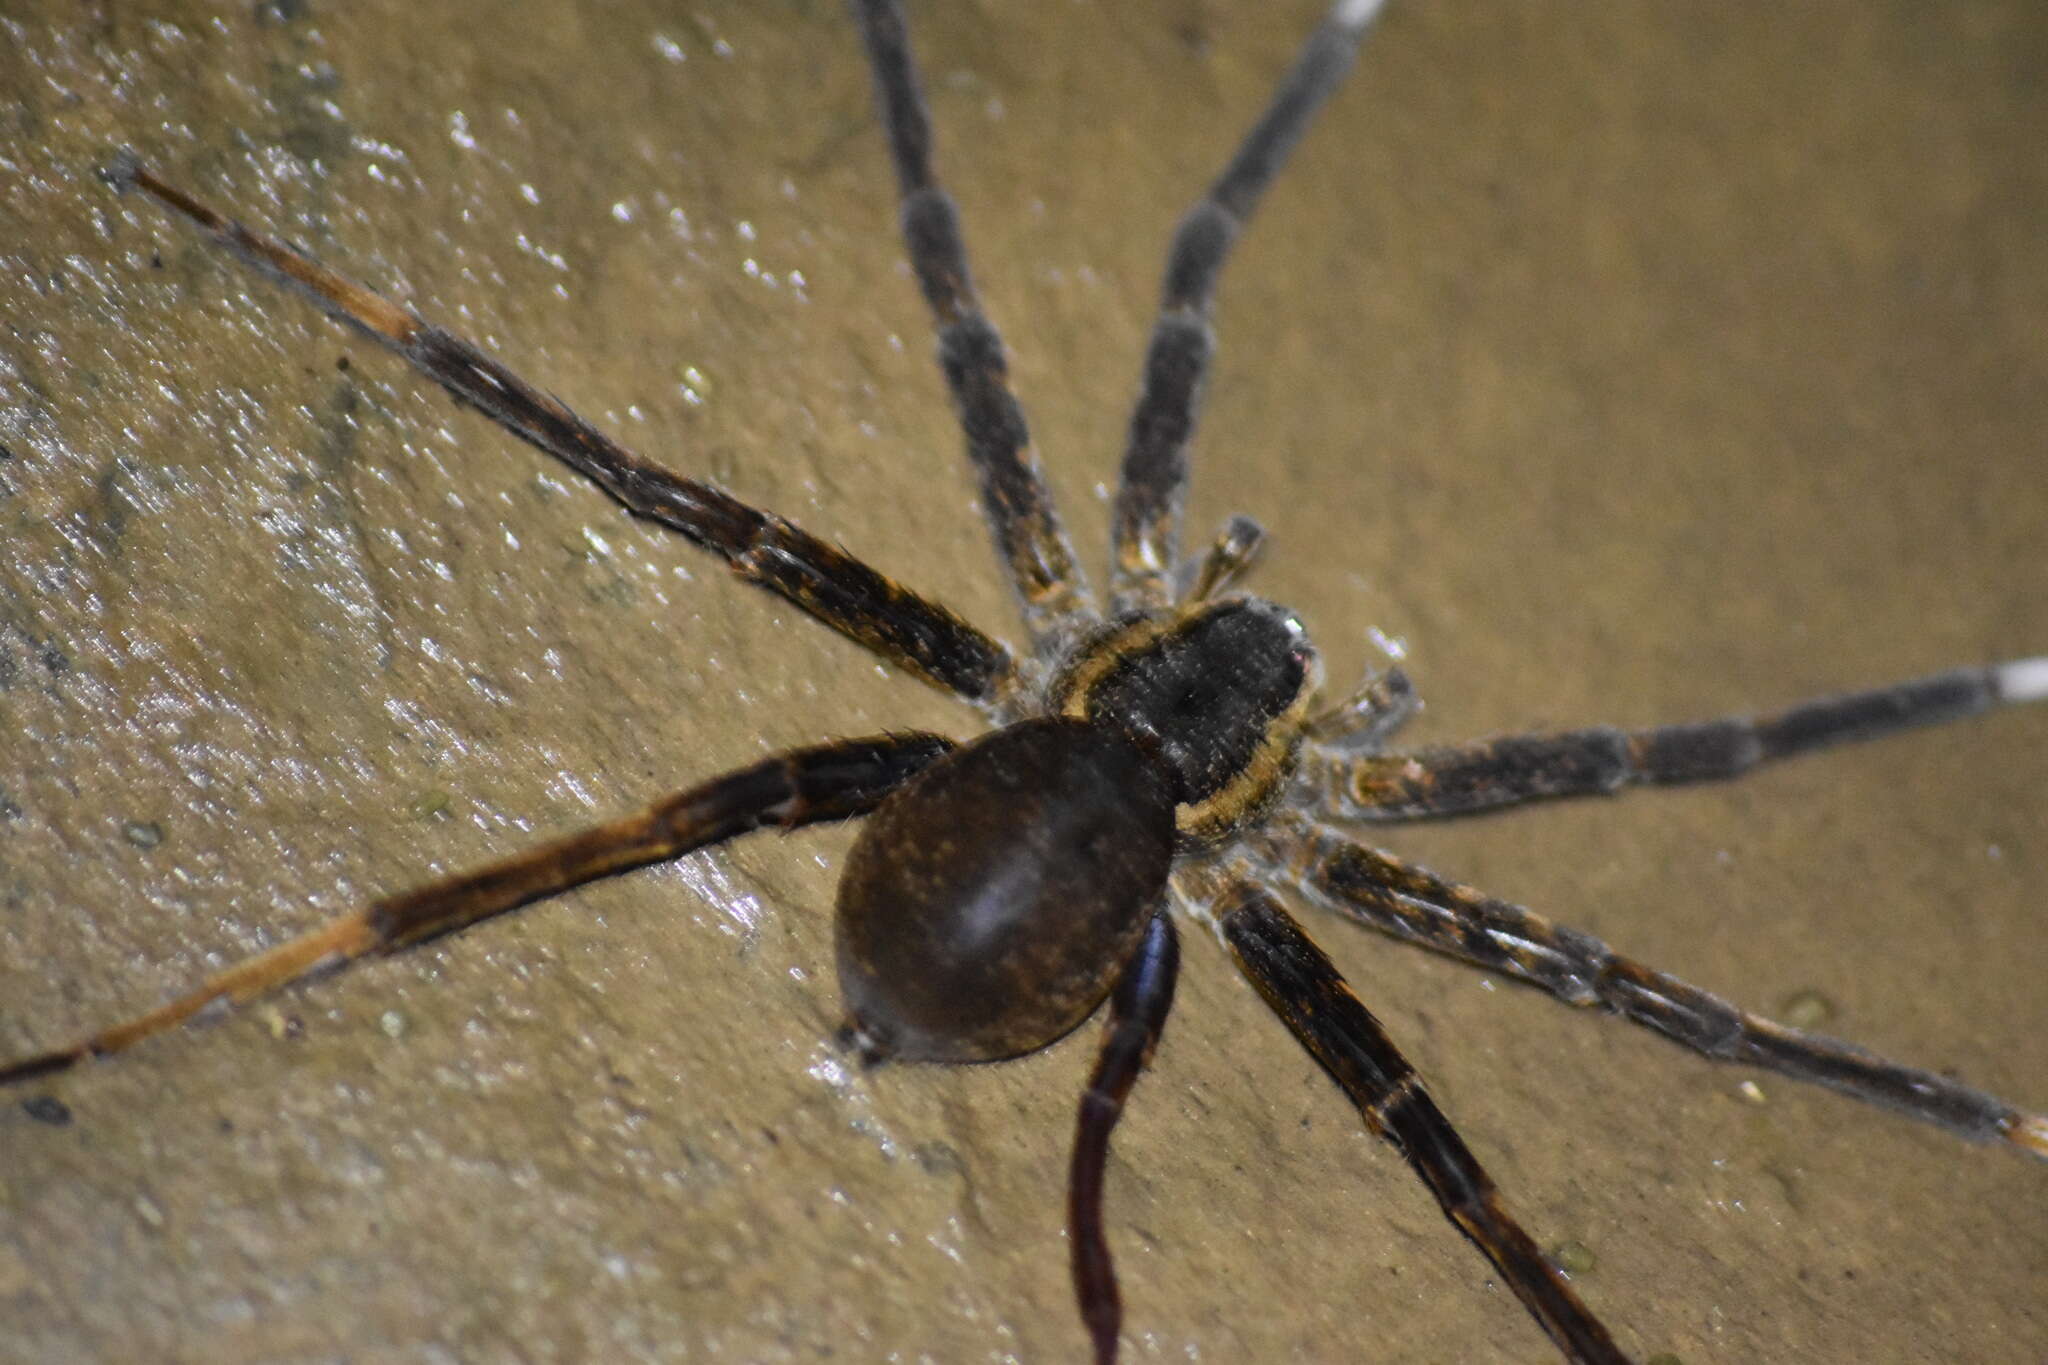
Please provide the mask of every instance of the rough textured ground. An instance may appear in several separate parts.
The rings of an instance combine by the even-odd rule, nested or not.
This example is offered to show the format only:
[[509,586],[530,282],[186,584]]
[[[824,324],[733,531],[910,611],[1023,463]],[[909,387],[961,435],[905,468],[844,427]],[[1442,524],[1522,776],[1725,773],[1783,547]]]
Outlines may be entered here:
[[[118,146],[474,334],[638,446],[800,518],[1005,632],[1010,626],[896,246],[861,62],[836,5],[624,2],[597,18],[557,6],[10,4],[0,24],[0,1053],[58,1041],[340,908],[804,738],[911,725],[970,731],[964,710],[875,666],[609,506],[93,175]],[[1733,6],[1398,6],[1232,268],[1194,521],[1252,512],[1277,538],[1259,590],[1300,607],[1342,680],[1364,664],[1371,626],[1410,642],[1430,734],[1691,717],[2048,647],[2048,330],[2048,29],[2032,4]],[[1058,1226],[1066,1142],[1086,1045],[997,1068],[845,1074],[825,1040],[835,1020],[827,907],[843,834],[771,839],[590,891],[43,1086],[0,1107],[0,1357],[10,1361],[1073,1360],[1079,1347]],[[1745,1102],[1738,1073],[1334,925],[1322,932],[1541,1237],[1594,1250],[1583,1287],[1632,1351],[1686,1360],[2038,1360],[2048,1348],[2048,1169],[1778,1082]],[[1819,991],[1835,1031],[2048,1106],[2041,926],[2048,876],[2048,715],[2033,711],[1798,764],[1745,783],[1402,834],[1389,843],[1764,1009]],[[917,6],[944,154],[1048,461],[1091,562],[1164,237],[1315,13],[1166,0],[1159,4]],[[1376,1147],[1206,942],[1191,942],[1181,1011],[1119,1142],[1110,1203],[1136,1361],[1541,1361],[1548,1347],[1389,1154]],[[61,1099],[68,1125],[31,1118],[28,1094]]]

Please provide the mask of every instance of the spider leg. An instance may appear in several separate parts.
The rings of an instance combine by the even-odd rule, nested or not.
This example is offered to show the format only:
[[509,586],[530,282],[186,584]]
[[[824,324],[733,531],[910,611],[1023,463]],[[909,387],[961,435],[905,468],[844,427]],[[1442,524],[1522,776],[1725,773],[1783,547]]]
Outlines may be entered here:
[[1150,1064],[1172,1004],[1179,963],[1178,937],[1171,917],[1163,912],[1154,916],[1112,995],[1109,1018],[1097,1062],[1081,1102],[1072,1157],[1068,1193],[1068,1230],[1072,1271],[1082,1316],[1091,1336],[1096,1365],[1114,1365],[1121,1320],[1121,1303],[1102,1216],[1105,1171],[1111,1134],[1140,1072]]
[[1540,987],[1571,1005],[1603,1008],[1679,1042],[1713,1060],[1746,1064],[1826,1087],[1940,1127],[1972,1141],[2002,1140],[2048,1159],[2048,1119],[1939,1074],[1888,1061],[1852,1044],[1771,1022],[1696,987],[1616,953],[1602,940],[1414,866],[1329,828],[1297,819],[1271,839],[1266,850],[1293,884],[1324,906],[1382,932]]
[[0,1085],[47,1075],[123,1049],[186,1021],[211,1005],[240,1005],[310,974],[374,952],[389,953],[591,881],[688,853],[770,825],[788,828],[864,815],[909,778],[953,747],[952,741],[934,734],[906,733],[841,741],[792,750],[661,799],[635,814],[558,839],[477,869],[381,899],[225,969],[182,997],[54,1050],[0,1066]]
[[1628,785],[1668,785],[1733,778],[1762,764],[1837,744],[1876,739],[1902,730],[1959,720],[2002,706],[2048,698],[2048,655],[1986,667],[1954,670],[1889,686],[1804,701],[1762,718],[1730,717],[1630,731],[1607,726],[1550,734],[1509,736],[1406,753],[1356,753],[1314,744],[1305,746],[1300,773],[1324,808],[1345,819],[1391,821],[1466,814],[1547,799],[1613,793]]
[[1339,0],[1307,40],[1268,105],[1217,180],[1181,220],[1169,249],[1158,312],[1144,364],[1139,395],[1131,418],[1112,524],[1112,611],[1161,608],[1170,602],[1178,559],[1181,512],[1190,471],[1187,452],[1214,343],[1208,319],[1218,279],[1234,241],[1319,107],[1347,74],[1360,39],[1379,12],[1383,0]]
[[1397,667],[1369,674],[1351,695],[1308,720],[1304,736],[1313,743],[1305,757],[1318,757],[1326,764],[1356,755],[1376,753],[1393,734],[1420,712],[1422,703],[1404,669]]
[[1186,604],[1210,600],[1225,591],[1250,570],[1263,552],[1266,542],[1265,530],[1249,516],[1231,516],[1220,529],[1216,539],[1201,560],[1186,567],[1187,586],[1180,599]]
[[1242,881],[1227,888],[1212,910],[1224,941],[1254,988],[1358,1109],[1372,1132],[1395,1146],[1438,1201],[1447,1217],[1481,1250],[1532,1315],[1571,1361],[1587,1364],[1627,1361],[1607,1330],[1575,1294],[1501,1202],[1495,1186],[1424,1089],[1419,1077],[1323,952],[1266,891]]
[[1008,385],[1007,365],[1000,333],[982,311],[974,289],[955,203],[937,180],[931,164],[931,126],[898,0],[859,0],[854,8],[866,47],[899,188],[901,229],[907,251],[937,328],[939,359],[979,482],[984,512],[1019,596],[1025,624],[1042,651],[1096,619],[1093,600],[1033,450],[1022,409]]
[[713,487],[655,466],[608,438],[554,397],[533,387],[465,339],[426,322],[411,311],[326,268],[278,240],[249,230],[130,161],[120,168],[119,179],[190,221],[249,265],[305,293],[327,313],[394,351],[464,404],[583,475],[629,512],[678,531],[694,544],[723,558],[740,579],[771,592],[913,676],[990,709],[1015,681],[1008,650],[943,606],[889,579],[845,551]]

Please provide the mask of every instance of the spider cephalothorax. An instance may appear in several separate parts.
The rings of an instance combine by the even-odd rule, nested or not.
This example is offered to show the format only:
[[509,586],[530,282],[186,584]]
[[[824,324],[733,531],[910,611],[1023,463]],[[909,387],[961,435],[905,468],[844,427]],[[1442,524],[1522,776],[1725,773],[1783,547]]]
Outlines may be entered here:
[[1260,598],[1238,597],[1127,617],[1087,642],[1055,680],[1048,709],[1058,714],[1116,728],[1154,751],[1175,779],[1176,824],[1183,849],[1207,848],[1253,820],[1269,806],[1289,776],[1322,677],[1318,657],[1300,622],[1289,610]]

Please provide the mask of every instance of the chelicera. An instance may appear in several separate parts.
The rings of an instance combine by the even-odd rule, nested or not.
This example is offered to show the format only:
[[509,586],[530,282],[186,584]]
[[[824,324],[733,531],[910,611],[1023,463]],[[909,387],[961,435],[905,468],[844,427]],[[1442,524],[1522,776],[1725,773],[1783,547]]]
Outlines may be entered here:
[[1415,701],[1404,675],[1391,669],[1332,703],[1305,628],[1285,607],[1231,590],[1261,550],[1260,529],[1236,519],[1200,557],[1179,552],[1189,444],[1212,343],[1208,314],[1229,248],[1317,108],[1338,86],[1380,0],[1338,0],[1221,176],[1184,218],[1172,247],[1115,503],[1109,602],[1099,606],[1070,549],[1007,382],[1002,342],[977,303],[955,210],[931,169],[930,128],[897,3],[856,3],[899,185],[902,226],[997,546],[1019,596],[1029,648],[1022,654],[792,523],[637,457],[464,340],[218,213],[137,163],[116,176],[392,351],[500,426],[574,468],[630,511],[666,526],[892,665],[979,707],[995,727],[965,744],[931,733],[891,733],[800,748],[692,787],[620,820],[374,903],[225,971],[185,996],[73,1043],[0,1068],[0,1082],[26,1082],[127,1047],[221,1002],[240,1003],[342,960],[399,949],[578,885],[767,828],[867,817],[840,882],[836,931],[848,1042],[870,1061],[993,1061],[1045,1048],[1109,1002],[1107,1027],[1077,1124],[1067,1212],[1077,1297],[1097,1361],[1116,1356],[1121,1313],[1100,1204],[1111,1129],[1162,1035],[1178,971],[1177,917],[1203,924],[1378,1135],[1392,1142],[1570,1360],[1623,1360],[1612,1335],[1536,1248],[1387,1035],[1281,903],[1281,889],[1375,928],[1641,1023],[1703,1053],[1826,1085],[1958,1133],[2048,1156],[2048,1122],[1953,1080],[1764,1020],[1524,910],[1395,859],[1355,838],[1356,824],[1443,816],[1648,785],[1730,778],[1772,760],[2048,696],[2048,658],[2026,659],[1800,703],[1763,718],[1734,717],[1633,731],[1604,727],[1405,752],[1388,748]]

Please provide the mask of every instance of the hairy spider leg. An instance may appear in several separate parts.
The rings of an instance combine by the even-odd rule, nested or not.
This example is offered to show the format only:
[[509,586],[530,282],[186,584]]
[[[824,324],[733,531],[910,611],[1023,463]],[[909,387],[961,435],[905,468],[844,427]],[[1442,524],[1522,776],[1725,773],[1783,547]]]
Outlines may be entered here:
[[1672,785],[1733,778],[1764,764],[1835,745],[1881,738],[1907,729],[1959,721],[2003,706],[2048,699],[2048,655],[1986,667],[1958,669],[1881,687],[1805,700],[1763,717],[1733,716],[1633,730],[1601,725],[1562,733],[1514,735],[1402,753],[1356,753],[1311,745],[1303,758],[1300,780],[1312,786],[1317,805],[1346,819],[1374,822],[1461,815],[1549,799],[1615,793],[1630,785]]
[[[1529,982],[1576,1006],[1601,1008],[1659,1032],[1713,1059],[1751,1065],[1831,1088],[1978,1141],[2001,1140],[2048,1158],[2048,1119],[1936,1073],[1891,1062],[1848,1043],[1775,1023],[1621,955],[1600,940],[1371,848],[1329,827],[1298,821],[1271,840],[1290,875],[1323,904],[1385,933]],[[1635,785],[1672,785],[1737,778],[1761,765],[1829,747],[1973,717],[1997,708],[2048,699],[2048,656],[1949,671],[1891,685],[1802,701],[1761,717],[1733,716],[1633,730],[1603,725],[1563,733],[1515,735],[1403,753],[1375,753],[1311,743],[1304,754],[1293,804],[1347,821],[1390,822],[1460,816],[1550,799],[1613,794]]]
[[667,527],[723,559],[741,580],[774,593],[910,675],[995,713],[1015,685],[1014,663],[1005,647],[940,604],[898,584],[850,554],[771,513],[753,507],[710,485],[684,477],[648,462],[598,431],[559,400],[532,386],[467,340],[423,320],[410,310],[320,265],[301,252],[233,221],[126,158],[115,176],[192,222],[248,264],[306,294],[329,314],[395,352],[457,399],[584,476],[629,512]]
[[1157,316],[1143,364],[1140,389],[1130,423],[1112,521],[1111,592],[1113,612],[1164,607],[1174,592],[1183,504],[1190,475],[1188,449],[1215,340],[1209,320],[1217,282],[1233,244],[1315,113],[1348,73],[1361,38],[1382,7],[1382,0],[1340,0],[1307,40],[1267,106],[1217,180],[1180,221],[1169,249]]
[[770,825],[787,829],[862,815],[955,745],[935,734],[904,733],[846,740],[791,750],[656,801],[635,814],[543,844],[478,868],[375,901],[215,974],[194,991],[60,1048],[0,1066],[0,1085],[42,1077],[131,1046],[215,1006],[238,1006],[324,968],[372,953],[389,953],[595,880],[677,857]]
[[1104,1179],[1111,1135],[1140,1072],[1149,1066],[1171,1009],[1179,966],[1178,936],[1170,915],[1163,911],[1154,916],[1114,990],[1097,1061],[1080,1104],[1068,1185],[1068,1229],[1071,1268],[1082,1316],[1090,1334],[1096,1365],[1113,1365],[1121,1323],[1121,1301],[1103,1221]]
[[1031,442],[1023,410],[1008,385],[1007,362],[1000,334],[982,310],[973,285],[956,205],[937,179],[931,163],[932,130],[900,5],[894,0],[860,0],[854,7],[866,48],[899,190],[899,216],[903,241],[938,333],[938,357],[979,483],[983,511],[1019,598],[1024,622],[1038,653],[1049,656],[1099,617]]
[[1526,1308],[1571,1361],[1584,1365],[1626,1365],[1627,1357],[1499,1199],[1495,1186],[1423,1087],[1420,1078],[1328,958],[1268,892],[1244,881],[1227,884],[1210,909],[1220,934],[1239,967],[1261,997],[1354,1104],[1372,1132],[1394,1146],[1436,1198],[1447,1217],[1482,1251]]
[[1421,700],[1405,670],[1393,666],[1382,672],[1370,672],[1352,694],[1310,718],[1305,730],[1309,756],[1320,756],[1325,763],[1339,756],[1378,752],[1392,735],[1421,712]]
[[1267,539],[1264,529],[1251,517],[1239,515],[1227,519],[1205,556],[1177,576],[1188,580],[1180,600],[1184,603],[1197,603],[1209,600],[1229,589],[1254,566],[1264,549]]
[[1374,849],[1333,828],[1290,814],[1260,839],[1272,874],[1338,914],[1395,937],[1539,987],[1573,1006],[1605,1008],[1715,1060],[1749,1065],[1829,1088],[1942,1128],[1972,1141],[2001,1140],[2048,1159],[2048,1120],[1942,1075],[1893,1063],[1846,1042],[1788,1027],[1742,1010],[1717,996],[1616,953],[1602,940]]

